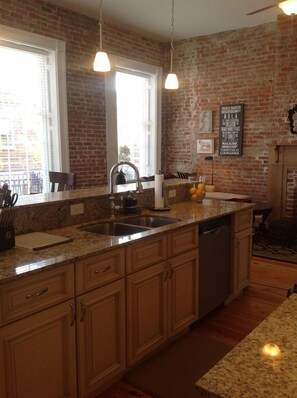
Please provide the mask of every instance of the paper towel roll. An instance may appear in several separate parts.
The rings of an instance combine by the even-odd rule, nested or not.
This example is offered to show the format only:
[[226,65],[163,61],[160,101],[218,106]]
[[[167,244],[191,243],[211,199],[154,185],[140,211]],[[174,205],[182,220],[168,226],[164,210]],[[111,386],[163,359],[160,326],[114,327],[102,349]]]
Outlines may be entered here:
[[163,186],[164,176],[163,174],[162,174],[156,174],[155,177],[155,208],[164,208]]

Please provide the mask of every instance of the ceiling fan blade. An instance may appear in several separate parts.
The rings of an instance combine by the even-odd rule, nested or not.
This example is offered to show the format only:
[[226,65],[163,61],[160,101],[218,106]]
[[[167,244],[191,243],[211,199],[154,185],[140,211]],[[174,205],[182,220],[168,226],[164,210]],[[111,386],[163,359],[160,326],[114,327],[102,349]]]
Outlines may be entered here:
[[280,3],[276,3],[265,7],[249,13],[246,15],[251,15],[267,10],[272,8],[278,5]]

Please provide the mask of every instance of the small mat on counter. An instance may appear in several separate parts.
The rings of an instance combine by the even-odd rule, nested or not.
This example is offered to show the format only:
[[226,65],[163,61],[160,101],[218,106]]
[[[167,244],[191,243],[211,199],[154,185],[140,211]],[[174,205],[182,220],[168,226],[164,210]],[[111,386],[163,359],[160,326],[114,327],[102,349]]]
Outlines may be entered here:
[[72,238],[65,237],[46,233],[38,232],[35,232],[16,236],[15,241],[16,246],[33,250],[38,250],[54,246],[72,241]]

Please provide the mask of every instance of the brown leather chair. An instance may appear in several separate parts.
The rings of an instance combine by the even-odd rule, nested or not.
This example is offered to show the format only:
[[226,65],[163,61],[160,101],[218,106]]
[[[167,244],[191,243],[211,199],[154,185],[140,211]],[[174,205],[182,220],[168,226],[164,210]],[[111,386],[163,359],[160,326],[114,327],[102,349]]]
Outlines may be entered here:
[[75,174],[73,173],[59,172],[49,171],[49,178],[51,185],[51,192],[55,192],[56,183],[58,186],[57,191],[64,191],[74,189],[75,185]]

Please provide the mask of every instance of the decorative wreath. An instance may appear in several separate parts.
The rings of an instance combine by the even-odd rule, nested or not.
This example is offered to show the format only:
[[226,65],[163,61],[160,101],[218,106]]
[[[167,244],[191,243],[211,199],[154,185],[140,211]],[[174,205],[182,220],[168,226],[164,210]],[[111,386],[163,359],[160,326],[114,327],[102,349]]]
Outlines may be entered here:
[[296,105],[291,109],[289,110],[288,114],[289,124],[290,126],[290,130],[292,134],[297,134],[297,105]]

